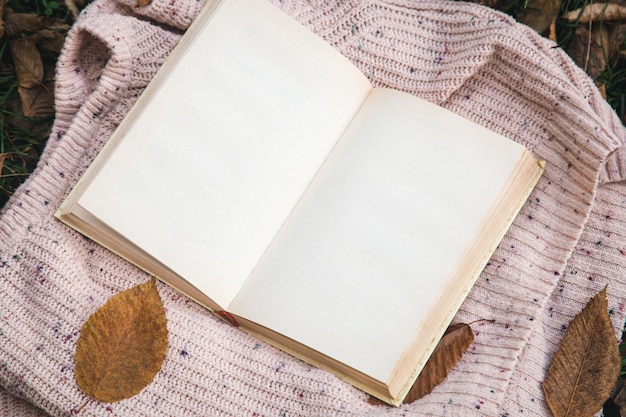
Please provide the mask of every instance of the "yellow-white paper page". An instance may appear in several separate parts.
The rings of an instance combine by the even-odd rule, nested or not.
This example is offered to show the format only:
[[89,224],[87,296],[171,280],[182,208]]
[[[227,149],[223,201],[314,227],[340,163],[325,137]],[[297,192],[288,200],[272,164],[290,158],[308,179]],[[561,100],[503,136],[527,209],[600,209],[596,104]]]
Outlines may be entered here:
[[334,151],[231,306],[231,311],[277,331],[384,382],[388,380],[398,359],[420,327],[432,303],[439,295],[459,257],[476,232],[477,226],[524,150],[522,146],[431,104],[394,90],[375,89]]
[[223,307],[227,307],[362,102],[371,87],[364,76],[328,44],[265,1],[255,0],[225,0],[127,135],[78,203],[87,210],[190,282]]

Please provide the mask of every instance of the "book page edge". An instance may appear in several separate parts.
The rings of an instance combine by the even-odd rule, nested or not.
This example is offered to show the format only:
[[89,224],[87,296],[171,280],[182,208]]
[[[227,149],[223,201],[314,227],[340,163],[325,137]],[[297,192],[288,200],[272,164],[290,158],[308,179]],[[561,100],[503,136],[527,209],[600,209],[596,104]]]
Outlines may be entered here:
[[[395,398],[404,398],[407,394],[419,376],[436,346],[493,254],[520,211],[539,180],[545,169],[545,161],[535,159],[529,150],[524,148],[519,160],[505,184],[515,184],[515,177],[521,172],[528,172],[528,177],[522,181],[518,181],[517,188],[513,187],[508,192],[500,193],[500,198],[494,202],[485,220],[478,230],[483,232],[490,222],[491,215],[501,203],[509,201],[510,206],[505,211],[507,217],[490,227],[497,230],[494,238],[488,239],[487,233],[480,233],[475,240],[491,241],[492,242],[481,258],[471,265],[471,272],[458,286],[459,277],[464,271],[461,260],[456,267],[452,277],[442,289],[442,295],[453,289],[453,296],[447,298],[452,301],[435,304],[427,315],[426,318],[438,317],[436,325],[427,334],[428,346],[421,356],[414,355],[415,349],[424,339],[424,333],[418,329],[413,337],[412,341],[406,349],[386,383],[389,387],[390,395]],[[477,248],[479,244],[466,249],[465,253],[460,259],[468,259],[472,250],[479,252]],[[509,196],[519,196],[513,200]]]
[[182,277],[157,260],[128,241],[121,235],[94,217],[79,205],[75,204],[71,213],[56,215],[57,219],[103,247],[107,249],[179,292],[187,296],[211,312],[222,311],[222,307]]
[[205,5],[186,31],[146,88],[134,104],[129,112],[122,120],[111,136],[61,204],[55,213],[55,217],[59,219],[72,213],[87,188],[113,154],[115,150],[123,140],[128,130],[143,113],[156,93],[175,69],[179,61],[194,43],[199,33],[210,21],[219,8],[227,0],[209,0]]

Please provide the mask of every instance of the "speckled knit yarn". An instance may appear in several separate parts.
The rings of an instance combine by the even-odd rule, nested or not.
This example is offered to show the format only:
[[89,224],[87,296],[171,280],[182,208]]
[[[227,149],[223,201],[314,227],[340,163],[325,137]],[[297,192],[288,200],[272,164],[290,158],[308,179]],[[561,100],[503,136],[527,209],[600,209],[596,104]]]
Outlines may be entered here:
[[[456,317],[456,321],[495,319],[475,324],[475,342],[444,383],[423,399],[396,409],[368,404],[366,395],[328,373],[305,364],[225,324],[183,296],[163,285],[158,287],[167,309],[170,343],[164,366],[152,383],[136,396],[112,405],[91,401],[80,413],[87,416],[479,416],[548,415],[540,385],[550,359],[563,336],[569,321],[595,293],[608,284],[609,309],[618,338],[626,315],[626,171],[625,130],[588,79],[557,47],[502,14],[473,4],[430,0],[309,0],[276,0],[275,4],[320,35],[358,66],[377,85],[400,89],[440,105],[519,142],[548,162],[546,171]],[[86,400],[74,381],[73,354],[82,324],[109,296],[148,279],[147,275],[53,219],[54,211],[130,108],[203,4],[195,0],[155,0],[147,7],[135,7],[135,0],[96,0],[85,10],[69,35],[57,69],[57,118],[39,167],[0,213],[0,416],[71,416]]]

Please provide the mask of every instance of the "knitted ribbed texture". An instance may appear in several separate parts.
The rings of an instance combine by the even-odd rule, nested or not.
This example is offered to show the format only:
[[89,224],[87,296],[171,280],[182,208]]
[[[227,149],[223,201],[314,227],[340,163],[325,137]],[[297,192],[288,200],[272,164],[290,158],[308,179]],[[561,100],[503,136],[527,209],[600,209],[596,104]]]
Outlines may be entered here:
[[[162,371],[138,396],[114,404],[88,403],[81,415],[153,416],[458,416],[549,415],[539,384],[571,318],[608,282],[609,311],[618,337],[626,315],[626,165],[625,130],[586,76],[554,45],[502,14],[473,4],[430,0],[357,0],[335,1],[276,0],[278,6],[324,38],[359,67],[376,85],[397,88],[438,104],[521,143],[548,162],[546,171],[456,317],[456,321],[495,320],[475,324],[475,342],[444,383],[423,399],[397,409],[367,404],[366,395],[324,371],[311,367],[227,325],[169,287],[158,285],[167,310],[170,345]],[[38,169],[16,193],[0,215],[0,387],[0,416],[70,415],[86,400],[74,381],[73,355],[81,326],[91,314],[113,294],[148,279],[144,273],[55,220],[51,216],[157,70],[203,3],[195,0],[154,0],[150,6],[136,9],[134,0],[97,0],[84,11],[68,37],[57,68],[57,120]]]

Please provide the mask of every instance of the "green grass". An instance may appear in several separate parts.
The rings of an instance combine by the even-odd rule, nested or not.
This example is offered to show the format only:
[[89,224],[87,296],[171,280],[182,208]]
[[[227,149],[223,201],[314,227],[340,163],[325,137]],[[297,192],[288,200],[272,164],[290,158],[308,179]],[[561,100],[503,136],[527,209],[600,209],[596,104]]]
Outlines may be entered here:
[[[600,74],[596,80],[596,84],[604,86],[607,101],[622,119],[622,123],[626,122],[626,58],[622,53],[626,52],[626,38],[620,38],[618,37],[615,44],[609,45],[601,45],[601,52],[607,62],[607,66]],[[556,26],[556,33],[559,46],[566,47],[572,40],[575,31],[579,24],[578,22],[568,22],[562,19],[558,19]],[[559,15],[562,15],[566,12],[583,8],[593,3],[591,0],[564,0],[561,5]],[[601,21],[594,23],[602,30],[606,30],[606,25]],[[611,50],[617,52],[610,54]],[[608,58],[613,55],[611,59]]]
[[598,80],[606,86],[606,97],[609,104],[616,110],[618,114],[624,115],[626,112],[626,58],[622,56],[613,64],[607,67],[599,77]]
[[[19,99],[17,91],[17,77],[9,70],[1,70],[0,75],[0,91],[4,92],[0,98],[0,154],[4,155],[2,171],[0,178],[0,207],[5,203],[15,190],[28,176],[35,166],[39,155],[43,148],[53,117],[51,116],[44,118],[36,119],[24,117],[19,110]],[[6,44],[3,44],[0,54],[3,63],[6,53]]]
[[20,13],[31,13],[43,16],[51,16],[66,19],[68,16],[68,12],[63,2],[59,2],[52,0],[9,0],[7,6],[11,8],[14,11]]

